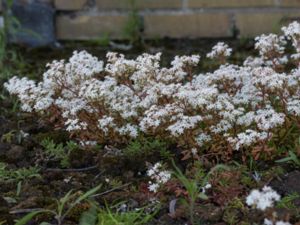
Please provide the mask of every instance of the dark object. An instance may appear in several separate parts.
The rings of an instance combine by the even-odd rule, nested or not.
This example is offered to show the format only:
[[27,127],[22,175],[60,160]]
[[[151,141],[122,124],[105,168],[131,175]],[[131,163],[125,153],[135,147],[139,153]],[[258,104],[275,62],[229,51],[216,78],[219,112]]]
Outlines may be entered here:
[[47,1],[20,0],[16,0],[13,4],[12,9],[12,14],[17,20],[20,24],[20,28],[12,29],[10,33],[10,41],[14,43],[18,43],[26,45],[32,47],[37,47],[42,46],[51,45],[55,43],[55,27],[54,25],[55,11],[52,5]]
[[21,146],[15,145],[13,145],[10,150],[6,153],[7,159],[10,162],[17,162],[24,158],[25,153],[25,149]]

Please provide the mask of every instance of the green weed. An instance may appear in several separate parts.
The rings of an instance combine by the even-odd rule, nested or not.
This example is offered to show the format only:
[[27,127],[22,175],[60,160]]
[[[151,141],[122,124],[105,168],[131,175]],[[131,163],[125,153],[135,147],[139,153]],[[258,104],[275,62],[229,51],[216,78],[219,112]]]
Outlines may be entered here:
[[75,151],[77,148],[78,150],[78,145],[74,142],[70,141],[66,143],[66,145],[65,147],[62,143],[58,144],[57,144],[52,140],[48,138],[45,138],[41,143],[41,144],[44,148],[45,153],[51,158],[55,160],[59,160],[60,162],[61,167],[65,168],[70,166],[69,157],[72,151]]
[[145,212],[145,208],[137,209],[133,211],[119,212],[114,212],[110,209],[112,208],[116,208],[121,205],[119,204],[110,208],[107,206],[102,211],[101,209],[98,215],[98,221],[97,225],[138,225],[145,224],[152,220],[154,216],[157,212],[159,210],[155,209],[153,212],[149,213]]
[[[58,200],[56,200],[57,205],[56,209],[52,210],[47,209],[43,209],[31,212],[17,221],[15,225],[25,225],[29,223],[35,217],[40,214],[49,214],[53,216],[53,217],[56,221],[58,225],[63,225],[64,223],[65,218],[69,215],[72,209],[84,201],[87,201],[89,197],[98,191],[101,187],[101,185],[100,185],[82,194],[78,197],[78,193],[73,193],[73,191],[72,190],[67,193],[64,197]],[[45,222],[40,223],[45,225],[50,223]]]
[[297,209],[297,206],[295,206],[294,201],[298,199],[300,199],[300,195],[297,193],[293,193],[291,194],[290,194],[284,197],[277,203],[277,207],[279,208],[292,209]]
[[21,168],[16,170],[8,169],[6,164],[1,162],[0,163],[0,180],[6,182],[14,182],[25,181],[31,178],[38,177],[40,177],[39,170],[37,167]]
[[163,141],[157,139],[151,138],[140,137],[140,138],[134,140],[130,142],[124,150],[124,154],[130,158],[135,157],[147,157],[158,153],[161,157],[165,159],[169,159],[172,158],[172,155],[168,149],[169,145],[169,144]]
[[207,185],[210,177],[214,172],[221,170],[226,170],[230,169],[226,166],[221,164],[217,165],[210,170],[206,175],[203,170],[199,170],[198,174],[195,174],[195,175],[194,179],[186,177],[179,168],[175,165],[174,161],[172,161],[174,166],[175,170],[174,174],[177,178],[182,184],[186,190],[188,194],[187,199],[182,199],[184,203],[189,210],[189,214],[190,222],[191,224],[195,224],[194,215],[195,206],[197,198],[198,199],[207,200],[208,196],[204,193],[206,192],[201,191],[201,188]]
[[300,160],[297,156],[293,151],[289,151],[288,154],[290,154],[286,157],[282,159],[275,161],[278,163],[289,163],[295,166],[296,167],[300,167]]
[[136,44],[141,42],[142,41],[142,37],[141,32],[143,25],[140,17],[138,13],[138,11],[136,7],[136,0],[129,0],[129,5],[130,3],[131,10],[129,14],[128,18],[123,31],[124,35],[124,37],[130,41],[130,44]]

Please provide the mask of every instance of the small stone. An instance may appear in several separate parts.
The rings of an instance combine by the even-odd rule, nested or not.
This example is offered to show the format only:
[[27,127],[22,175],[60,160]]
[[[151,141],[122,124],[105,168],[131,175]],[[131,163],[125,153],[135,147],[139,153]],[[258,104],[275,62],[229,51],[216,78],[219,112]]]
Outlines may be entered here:
[[0,159],[5,158],[8,150],[10,149],[10,144],[0,142]]
[[10,150],[7,153],[7,160],[11,162],[15,162],[23,159],[24,155],[24,153],[25,149],[21,146],[16,145],[12,146]]

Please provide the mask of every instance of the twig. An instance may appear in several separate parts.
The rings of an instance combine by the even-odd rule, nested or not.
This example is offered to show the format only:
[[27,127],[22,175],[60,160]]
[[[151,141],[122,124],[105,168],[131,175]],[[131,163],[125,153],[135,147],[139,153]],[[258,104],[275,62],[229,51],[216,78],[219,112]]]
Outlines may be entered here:
[[45,169],[45,171],[54,172],[82,172],[92,170],[97,168],[97,166],[90,166],[92,167],[80,168],[76,169],[76,168],[63,169],[57,168],[49,168]]
[[117,190],[121,189],[130,185],[131,184],[133,183],[131,182],[129,183],[127,183],[118,187],[116,187],[101,193],[90,196],[93,197],[97,197],[105,195],[114,191]]
[[20,209],[12,210],[8,213],[13,214],[19,214],[28,213],[36,211],[45,210],[42,208],[34,208],[30,209]]
[[97,174],[93,179],[94,180],[98,179],[98,177],[105,173],[105,169],[104,171],[99,171],[101,172]]

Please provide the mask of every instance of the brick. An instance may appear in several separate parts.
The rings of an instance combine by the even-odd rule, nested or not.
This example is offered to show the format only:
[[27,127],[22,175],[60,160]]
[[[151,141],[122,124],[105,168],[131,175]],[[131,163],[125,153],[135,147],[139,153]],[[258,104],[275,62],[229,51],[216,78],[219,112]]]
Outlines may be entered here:
[[274,0],[188,0],[188,7],[195,8],[202,8],[209,7],[207,8],[214,7],[253,7],[260,6],[258,7],[266,6],[270,6],[274,5]]
[[69,11],[76,10],[81,10],[87,2],[89,0],[55,0],[55,5],[56,9],[61,10],[71,10]]
[[[181,8],[182,6],[182,1],[180,0],[135,0],[135,7],[138,9],[159,9],[164,8],[164,9],[168,8],[172,9],[173,8]],[[98,9],[102,10],[111,9],[128,9],[132,8],[131,0],[96,0],[96,4],[98,8]]]
[[223,13],[203,13],[199,14],[177,14],[149,15],[145,15],[144,20],[145,36],[148,38],[160,38],[164,37],[179,38],[187,38],[210,37],[227,37],[231,36],[231,27],[230,20],[228,15]]
[[70,17],[72,16],[58,16],[56,20],[56,28],[57,38],[63,40],[80,40],[95,39],[103,37],[103,35],[107,35],[113,39],[123,39],[123,33],[124,27],[127,21],[128,16],[115,15],[117,16],[111,15],[101,15],[91,16],[85,15],[87,16],[81,15],[83,16]]
[[241,38],[242,37],[252,37],[265,33],[276,33],[280,32],[280,29],[283,24],[286,24],[292,21],[300,18],[300,12],[299,14],[291,13],[244,13],[242,14],[238,14],[235,16],[236,22],[236,26],[240,33]]
[[280,5],[284,7],[300,7],[300,0],[281,0]]
[[[14,33],[10,38],[10,42],[21,43],[27,46],[35,47],[40,46],[44,46],[55,43],[55,26],[54,22],[55,16],[55,11],[52,5],[44,1],[14,1],[14,2],[11,8],[12,14],[19,24],[21,29],[17,29]],[[27,30],[31,32],[23,32]]]

